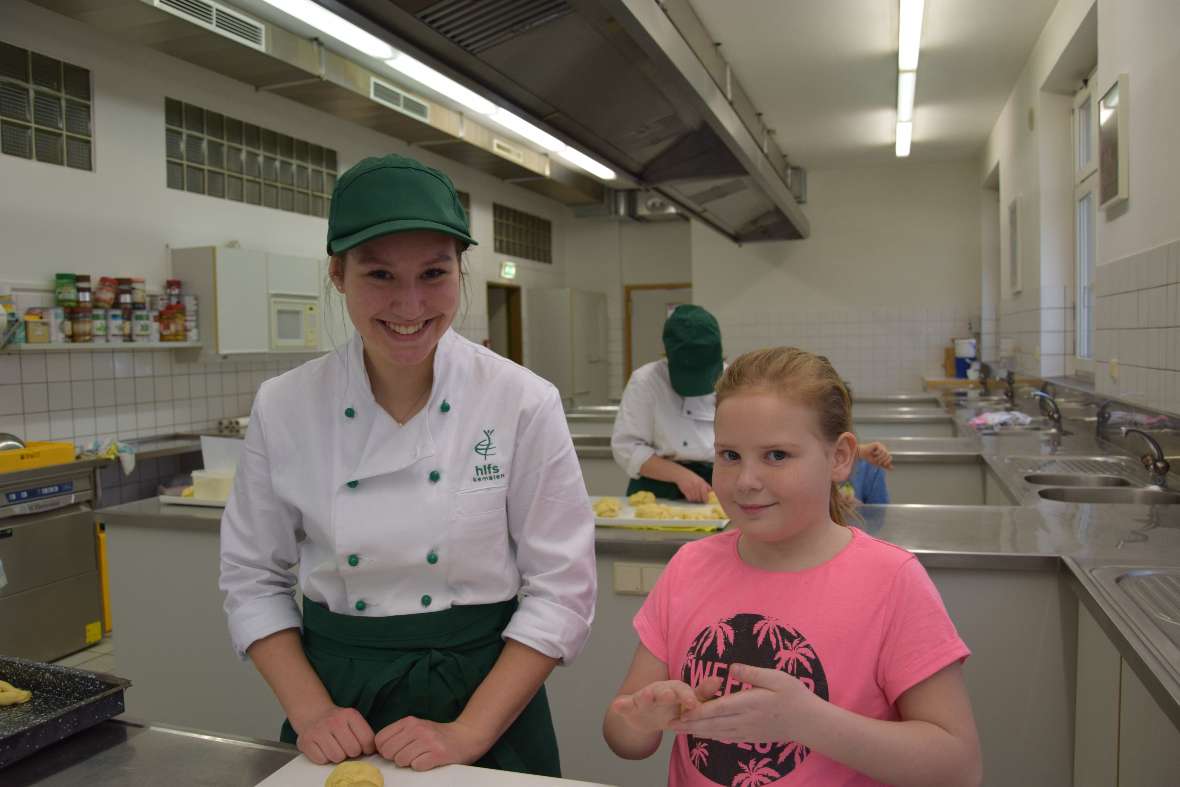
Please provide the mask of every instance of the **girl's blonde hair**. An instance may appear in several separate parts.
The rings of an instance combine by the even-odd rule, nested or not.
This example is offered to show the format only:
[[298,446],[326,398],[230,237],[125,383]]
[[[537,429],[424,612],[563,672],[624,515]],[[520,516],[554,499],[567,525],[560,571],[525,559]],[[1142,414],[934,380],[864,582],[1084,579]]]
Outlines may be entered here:
[[[775,393],[815,411],[822,437],[834,444],[842,434],[852,432],[850,395],[842,380],[827,358],[793,347],[776,347],[745,353],[726,368],[716,387],[718,407],[726,399],[740,393],[759,391]],[[830,491],[829,513],[833,521],[847,526],[851,520],[860,520],[854,503],[843,495],[833,480]]]

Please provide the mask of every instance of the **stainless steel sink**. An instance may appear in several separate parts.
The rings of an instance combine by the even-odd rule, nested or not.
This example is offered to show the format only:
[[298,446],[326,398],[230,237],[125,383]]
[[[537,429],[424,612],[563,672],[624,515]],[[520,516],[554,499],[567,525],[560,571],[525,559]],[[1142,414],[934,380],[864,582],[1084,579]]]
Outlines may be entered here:
[[1157,488],[1103,487],[1099,488],[1085,487],[1073,487],[1069,488],[1050,488],[1038,490],[1038,495],[1044,499],[1072,503],[1163,505],[1169,505],[1180,503],[1180,493]]
[[1135,485],[1129,480],[1120,476],[1096,474],[1078,474],[1034,473],[1023,476],[1028,483],[1040,486],[1063,487],[1129,487]]

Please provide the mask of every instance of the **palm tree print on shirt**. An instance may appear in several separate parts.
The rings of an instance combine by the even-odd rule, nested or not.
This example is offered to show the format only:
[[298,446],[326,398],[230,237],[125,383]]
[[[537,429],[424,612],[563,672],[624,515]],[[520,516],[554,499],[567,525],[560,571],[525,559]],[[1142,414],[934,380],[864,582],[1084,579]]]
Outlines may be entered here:
[[[829,695],[827,677],[815,648],[799,630],[773,617],[749,613],[740,613],[731,617],[708,624],[692,640],[682,668],[682,679],[693,687],[712,675],[726,676],[729,665],[737,663],[780,670],[799,678],[808,688],[826,701]],[[807,747],[792,741],[753,743],[699,739],[688,734],[685,742],[689,761],[696,770],[716,784],[728,787],[759,787],[777,782],[803,764],[809,753]],[[744,686],[725,682],[721,692],[728,693],[742,690]]]

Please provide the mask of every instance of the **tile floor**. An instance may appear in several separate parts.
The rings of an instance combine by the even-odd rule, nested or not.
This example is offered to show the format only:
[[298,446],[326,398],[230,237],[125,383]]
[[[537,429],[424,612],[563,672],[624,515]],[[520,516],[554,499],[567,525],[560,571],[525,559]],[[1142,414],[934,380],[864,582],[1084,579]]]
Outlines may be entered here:
[[115,644],[113,635],[107,635],[101,642],[54,662],[56,664],[90,671],[108,673],[116,673],[115,653],[114,649]]

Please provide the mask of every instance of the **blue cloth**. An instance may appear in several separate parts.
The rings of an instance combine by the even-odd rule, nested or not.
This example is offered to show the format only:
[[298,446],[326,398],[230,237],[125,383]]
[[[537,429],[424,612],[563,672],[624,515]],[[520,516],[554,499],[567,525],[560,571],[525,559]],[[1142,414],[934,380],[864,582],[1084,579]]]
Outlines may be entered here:
[[885,473],[881,468],[858,457],[849,480],[852,484],[856,498],[865,504],[887,504],[891,501],[885,479]]

